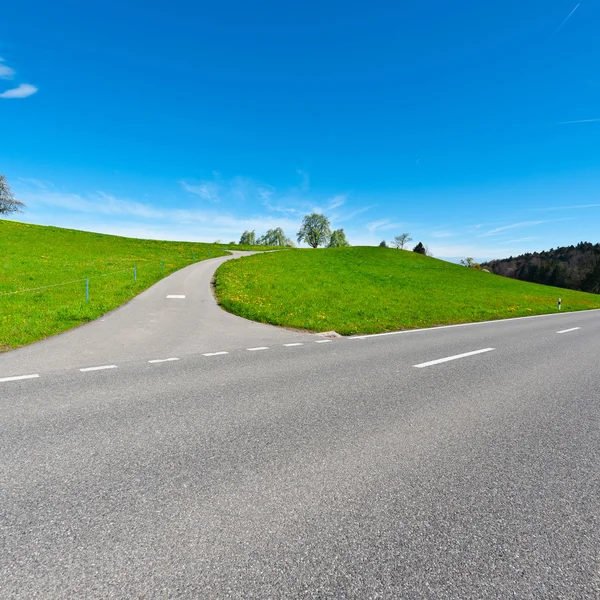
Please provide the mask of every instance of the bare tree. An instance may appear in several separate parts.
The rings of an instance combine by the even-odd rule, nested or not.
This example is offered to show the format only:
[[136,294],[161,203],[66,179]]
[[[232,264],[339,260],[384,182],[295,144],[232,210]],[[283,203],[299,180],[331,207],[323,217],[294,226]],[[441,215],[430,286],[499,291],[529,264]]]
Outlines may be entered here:
[[405,245],[413,239],[409,237],[409,233],[402,233],[401,235],[397,236],[395,236],[394,240],[390,244],[398,249],[404,249]]
[[26,205],[15,198],[10,187],[7,182],[5,176],[0,174],[0,215],[18,212],[23,212],[22,210]]

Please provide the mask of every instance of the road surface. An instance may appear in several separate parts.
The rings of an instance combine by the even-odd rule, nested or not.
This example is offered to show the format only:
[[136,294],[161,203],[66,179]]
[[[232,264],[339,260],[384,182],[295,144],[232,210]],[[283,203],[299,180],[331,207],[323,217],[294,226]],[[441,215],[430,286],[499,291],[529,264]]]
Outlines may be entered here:
[[[600,598],[600,310],[404,333],[330,340],[244,322],[239,336],[226,334],[232,321],[208,302],[182,307],[202,290],[210,269],[196,276],[203,262],[165,281],[105,320],[76,330],[96,341],[97,355],[67,349],[77,344],[76,331],[0,358],[0,598]],[[173,335],[161,341],[145,333],[145,326],[165,319]],[[142,302],[164,301],[166,314],[145,315]],[[199,325],[199,307],[215,315],[214,329]],[[187,296],[172,306],[165,301],[170,293]],[[112,354],[109,339],[121,340]],[[227,319],[220,336],[218,319]],[[134,307],[129,323],[123,313]]]

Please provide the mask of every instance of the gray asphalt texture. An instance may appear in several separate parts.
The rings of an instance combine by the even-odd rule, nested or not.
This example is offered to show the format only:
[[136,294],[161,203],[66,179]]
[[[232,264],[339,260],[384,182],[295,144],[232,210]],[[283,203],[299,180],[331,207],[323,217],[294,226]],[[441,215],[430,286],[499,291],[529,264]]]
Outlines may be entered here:
[[[600,311],[589,312],[320,343],[314,336],[279,330],[266,344],[229,341],[230,354],[210,357],[187,351],[177,362],[148,364],[144,355],[130,355],[115,370],[83,373],[74,368],[39,368],[40,379],[0,383],[0,598],[600,598]],[[496,350],[419,370],[414,364],[485,348]],[[245,347],[268,345],[269,350],[248,352]],[[38,345],[58,351],[54,340]],[[284,347],[302,336],[302,346]],[[555,332],[574,327],[582,328],[562,335]]]

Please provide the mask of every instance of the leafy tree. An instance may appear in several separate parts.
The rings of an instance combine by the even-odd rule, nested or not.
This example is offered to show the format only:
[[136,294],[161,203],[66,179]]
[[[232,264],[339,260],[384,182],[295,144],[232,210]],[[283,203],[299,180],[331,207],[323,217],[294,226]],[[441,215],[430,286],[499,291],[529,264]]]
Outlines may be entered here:
[[22,209],[25,208],[25,204],[15,198],[6,180],[5,176],[0,174],[0,215],[16,212],[22,212]]
[[460,264],[469,268],[474,268],[479,270],[480,266],[472,257],[465,257],[467,258],[460,260]]
[[250,232],[246,230],[242,235],[239,242],[240,245],[256,245],[256,241],[255,232],[254,230]]
[[415,252],[424,255],[426,254],[426,250],[422,242],[420,242],[413,248],[413,252]]
[[387,248],[388,246],[385,240],[382,240],[379,245],[379,247]]
[[329,248],[338,247],[346,247],[350,246],[350,245],[346,238],[343,228],[334,231],[331,233],[330,240],[328,246]]
[[313,213],[304,217],[301,229],[300,230],[297,235],[298,242],[306,241],[307,244],[313,248],[316,248],[320,245],[324,245],[329,241],[331,234],[330,223],[328,218],[321,214]]
[[409,233],[403,233],[400,235],[395,237],[391,244],[398,249],[404,249],[404,246],[409,242],[413,240],[410,236],[409,238]]
[[431,250],[430,250],[428,246],[424,246],[425,250],[425,255],[429,257],[433,257],[433,254]]
[[282,229],[283,228],[276,228],[267,231],[265,235],[261,238],[263,245],[270,246],[286,246],[286,237]]
[[286,238],[286,242],[285,246],[289,248],[296,248],[296,244],[294,242],[291,238]]

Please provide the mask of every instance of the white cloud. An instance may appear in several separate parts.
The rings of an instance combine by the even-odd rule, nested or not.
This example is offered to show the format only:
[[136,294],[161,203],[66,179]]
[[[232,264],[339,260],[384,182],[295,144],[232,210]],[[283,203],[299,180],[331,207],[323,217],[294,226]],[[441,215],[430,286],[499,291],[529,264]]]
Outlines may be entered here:
[[38,88],[32,85],[28,84],[20,84],[17,88],[11,89],[4,92],[0,94],[0,98],[6,99],[10,99],[25,98],[30,96],[34,94],[38,91]]
[[0,59],[0,79],[3,79],[8,80],[12,79],[15,74],[15,70],[8,66],[4,64],[3,63],[7,62],[1,56]]

